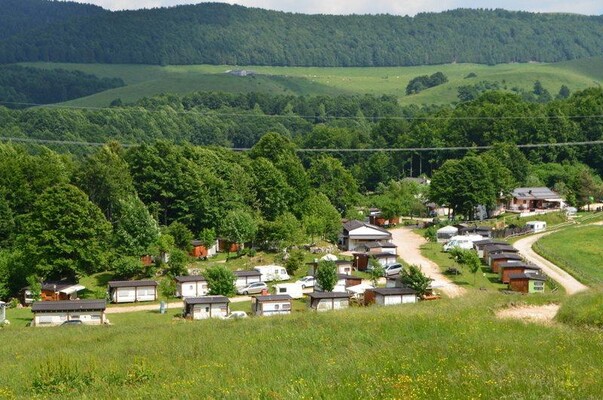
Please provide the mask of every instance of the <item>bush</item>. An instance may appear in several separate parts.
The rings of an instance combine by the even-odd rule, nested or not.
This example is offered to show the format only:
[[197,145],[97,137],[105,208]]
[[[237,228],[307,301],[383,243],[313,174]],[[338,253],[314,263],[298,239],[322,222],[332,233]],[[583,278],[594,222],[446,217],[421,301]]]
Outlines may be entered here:
[[288,258],[285,263],[285,267],[289,275],[294,275],[297,270],[303,266],[304,260],[304,255],[303,251],[299,250],[294,250],[290,252],[290,253]]
[[232,296],[236,292],[234,284],[236,278],[233,272],[223,266],[215,266],[207,269],[203,274],[207,281],[210,295],[217,295]]

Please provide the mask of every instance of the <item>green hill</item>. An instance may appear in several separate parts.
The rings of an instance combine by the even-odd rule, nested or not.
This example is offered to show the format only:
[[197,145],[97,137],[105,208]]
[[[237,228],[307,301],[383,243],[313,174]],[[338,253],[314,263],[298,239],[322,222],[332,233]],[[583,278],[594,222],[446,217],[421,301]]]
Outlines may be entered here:
[[[195,5],[113,12],[94,9],[71,12],[78,17],[57,17],[49,23],[24,24],[22,29],[8,29],[0,41],[0,63],[35,61],[128,64],[180,65],[207,64],[349,67],[431,65],[450,63],[466,63],[493,64],[515,62],[555,62],[603,55],[603,16],[535,13],[480,9],[460,9],[438,13],[422,13],[413,17],[386,15],[311,15],[287,13],[218,3],[203,3]],[[18,2],[3,0],[0,4],[0,13],[3,23],[16,26],[26,12]],[[36,3],[60,15],[62,3],[42,0],[28,0],[25,4],[29,7]]]
[[[573,91],[600,85],[603,80],[603,57],[598,57],[551,64],[530,63],[526,64],[502,64],[494,66],[471,64],[452,64],[433,66],[411,67],[337,68],[301,67],[263,67],[259,66],[241,67],[204,65],[171,66],[88,64],[38,63],[23,63],[38,68],[60,68],[68,70],[78,70],[101,77],[123,79],[127,86],[109,90],[90,96],[70,101],[68,105],[102,107],[119,98],[126,103],[161,93],[185,94],[195,91],[221,91],[235,93],[243,93],[254,91],[275,94],[307,95],[368,94],[380,95],[384,94],[398,96],[402,104],[448,104],[457,101],[458,87],[465,85],[472,85],[482,82],[497,82],[501,89],[510,90],[514,88],[531,91],[535,81],[539,80],[554,96],[564,84]],[[442,72],[450,79],[447,83],[410,96],[405,95],[405,87],[411,79],[420,75],[429,75],[438,71]],[[236,68],[254,70],[259,75],[242,77],[230,75],[224,72]],[[471,73],[475,74],[475,78],[465,78]]]

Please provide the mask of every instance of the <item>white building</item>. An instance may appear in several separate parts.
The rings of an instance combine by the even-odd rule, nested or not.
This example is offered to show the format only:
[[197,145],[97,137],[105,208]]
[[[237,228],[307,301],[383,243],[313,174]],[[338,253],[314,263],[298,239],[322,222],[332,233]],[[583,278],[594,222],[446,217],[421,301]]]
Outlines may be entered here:
[[392,305],[412,303],[417,303],[417,292],[413,289],[401,287],[392,287],[388,288],[378,288],[365,291],[365,301],[370,302],[374,301],[375,304],[382,305]]
[[110,299],[114,303],[116,303],[150,301],[154,301],[158,298],[157,293],[157,282],[150,280],[140,280],[136,281],[112,281],[108,282],[108,290]]
[[100,325],[108,322],[105,315],[106,305],[106,300],[71,300],[69,301],[40,301],[34,302],[31,309],[34,315],[32,326],[57,326],[67,321],[78,320],[87,325]]
[[277,294],[278,295],[258,296],[252,297],[251,309],[252,307],[252,314],[260,316],[287,315],[291,313],[292,306],[291,301],[291,296],[287,295]]
[[383,228],[356,220],[346,222],[343,226],[343,230],[341,238],[342,246],[349,251],[355,251],[360,245],[363,252],[366,248],[366,244],[383,241],[384,242],[389,242],[392,237],[391,233]]
[[204,296],[208,294],[208,287],[206,279],[201,275],[193,275],[189,276],[179,276],[175,277],[176,285],[176,296],[182,298],[197,297]]
[[203,297],[189,298],[184,299],[184,316],[195,320],[213,318],[224,318],[228,316],[229,312],[229,304],[230,300],[224,296],[201,296]]
[[256,282],[260,282],[262,277],[262,273],[257,270],[240,270],[233,272],[236,278],[235,285],[237,288],[246,286],[249,284]]
[[292,298],[298,299],[303,297],[303,291],[302,287],[300,283],[282,283],[274,285],[276,295],[288,295]]
[[350,295],[346,292],[314,292],[308,294],[309,300],[308,306],[312,309],[318,311],[324,311],[341,309],[345,309],[349,307],[349,303]]

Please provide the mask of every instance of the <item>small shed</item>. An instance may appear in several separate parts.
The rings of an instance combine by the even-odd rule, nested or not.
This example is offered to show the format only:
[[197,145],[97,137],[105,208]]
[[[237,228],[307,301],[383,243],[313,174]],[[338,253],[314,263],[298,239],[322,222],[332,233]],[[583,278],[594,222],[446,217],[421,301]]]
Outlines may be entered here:
[[303,297],[303,289],[301,284],[296,282],[291,283],[282,283],[274,285],[275,293],[278,295],[288,295],[292,298],[298,299]]
[[510,281],[510,276],[517,274],[540,274],[541,268],[537,266],[520,262],[510,262],[506,263],[502,263],[498,265],[499,271],[499,278],[502,283],[508,284]]
[[[41,283],[40,298],[41,301],[51,301],[72,300],[76,300],[78,297],[78,292],[86,288],[82,285],[63,281],[49,281]],[[33,303],[34,299],[29,286],[22,289],[22,304],[27,305]]]
[[388,253],[388,254],[397,255],[397,246],[391,242],[383,241],[379,241],[377,242],[371,242],[364,245],[370,255],[371,254]]
[[526,223],[527,227],[531,228],[534,233],[536,233],[544,231],[547,229],[547,223],[544,221],[530,221]]
[[437,242],[438,243],[445,243],[452,237],[458,234],[459,229],[457,227],[450,225],[438,229],[436,232]]
[[256,296],[252,297],[251,306],[252,314],[260,316],[287,315],[291,313],[292,305],[292,298],[288,295],[276,294],[278,295]]
[[490,244],[483,247],[483,258],[489,265],[491,261],[490,258],[490,254],[507,253],[519,253],[518,249],[509,244]]
[[233,272],[236,278],[235,283],[235,287],[243,287],[255,282],[260,282],[262,277],[262,273],[257,270],[241,270]]
[[213,245],[208,248],[199,240],[192,240],[191,243],[192,248],[189,254],[192,257],[200,259],[205,259],[213,256],[217,254],[218,248],[218,243],[217,239]]
[[354,269],[361,271],[366,271],[368,267],[369,263],[369,257],[373,257],[383,266],[397,262],[397,258],[396,254],[389,253],[385,252],[379,253],[353,253],[354,260],[353,265]]
[[417,303],[417,292],[411,288],[399,287],[392,288],[378,288],[367,290],[364,296],[365,304],[370,304],[374,303],[380,305],[392,305],[413,303]]
[[69,300],[67,301],[54,301],[50,302],[38,301],[33,303],[31,310],[34,315],[32,326],[57,326],[67,321],[78,320],[87,325],[100,325],[108,322],[105,315],[106,305],[106,300]]
[[536,274],[529,274],[521,273],[519,274],[514,274],[510,275],[509,282],[509,288],[514,291],[525,293],[544,293],[544,290],[546,278],[544,275]]
[[[353,269],[353,261],[349,260],[344,260],[341,259],[334,261],[337,268],[337,273],[344,274],[350,274]],[[308,265],[308,275],[314,276],[316,272],[318,265],[318,261],[314,261],[305,264]]]
[[224,318],[228,316],[229,312],[229,304],[230,300],[224,296],[200,296],[202,297],[190,298],[186,298],[184,301],[184,317],[196,320],[212,318]]
[[324,311],[342,309],[348,308],[349,306],[350,295],[346,292],[314,292],[308,294],[309,299],[308,306],[311,309],[318,311]]
[[345,274],[338,274],[338,285],[342,284],[346,287],[358,285],[362,283],[362,279],[361,277]]
[[192,275],[188,276],[179,276],[175,277],[176,285],[176,296],[183,298],[194,297],[198,297],[207,295],[209,290],[206,279],[201,275]]
[[521,262],[523,259],[519,254],[515,253],[499,253],[497,254],[493,254],[489,256],[490,260],[490,268],[493,273],[499,273],[500,271],[499,266],[504,263],[514,262]]
[[110,299],[114,303],[149,301],[155,301],[157,298],[157,282],[152,280],[138,280],[134,281],[108,281],[108,291]]

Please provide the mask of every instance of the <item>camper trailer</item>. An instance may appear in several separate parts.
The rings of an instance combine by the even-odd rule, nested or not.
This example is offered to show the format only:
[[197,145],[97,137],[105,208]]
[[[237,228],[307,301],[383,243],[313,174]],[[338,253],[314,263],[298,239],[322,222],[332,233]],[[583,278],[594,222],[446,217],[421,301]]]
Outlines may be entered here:
[[261,281],[265,282],[274,281],[280,281],[289,280],[290,278],[285,268],[281,266],[277,265],[267,265],[265,266],[260,266],[254,267],[254,271],[255,270],[261,273]]
[[531,228],[534,233],[536,233],[544,231],[547,229],[547,223],[543,221],[530,221],[526,223],[526,226]]
[[476,241],[483,240],[483,237],[480,235],[457,235],[459,236],[454,236],[443,246],[443,250],[446,252],[451,250],[456,247],[463,249],[467,249],[468,250],[473,248],[473,242]]
[[276,295],[289,295],[291,298],[298,299],[303,297],[303,292],[301,284],[297,283],[282,283],[274,285]]

